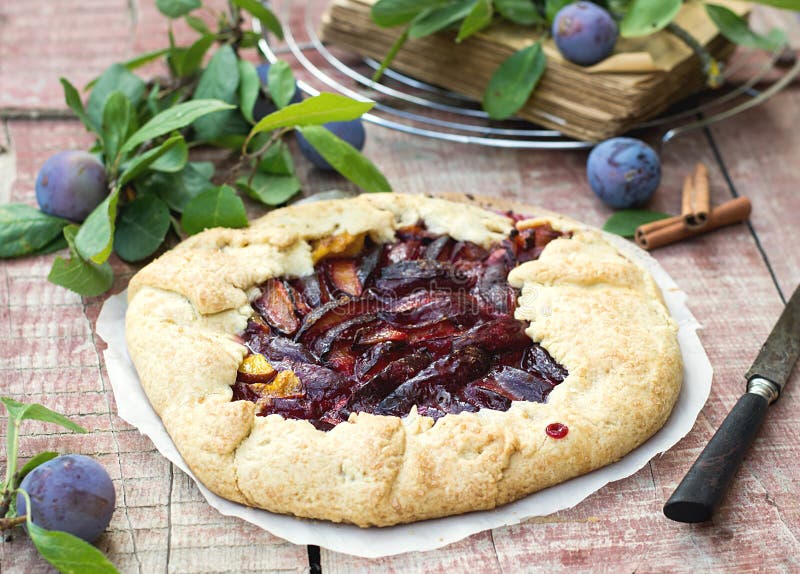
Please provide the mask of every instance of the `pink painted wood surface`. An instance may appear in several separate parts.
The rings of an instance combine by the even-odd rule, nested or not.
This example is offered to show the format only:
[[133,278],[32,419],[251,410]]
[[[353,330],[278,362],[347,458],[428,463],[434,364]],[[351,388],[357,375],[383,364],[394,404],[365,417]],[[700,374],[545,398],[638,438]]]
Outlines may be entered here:
[[[664,180],[652,207],[677,213],[682,179],[698,160],[709,164],[714,202],[722,202],[735,192],[753,199],[752,231],[743,224],[655,252],[657,258],[689,296],[688,304],[704,327],[700,335],[716,371],[711,396],[692,432],[677,446],[628,479],[611,484],[571,510],[478,534],[440,550],[372,560],[321,550],[323,572],[419,571],[534,572],[659,572],[800,571],[800,486],[797,390],[799,372],[771,413],[718,515],[710,525],[680,525],[666,520],[659,509],[744,388],[742,376],[782,308],[780,294],[769,273],[771,268],[785,297],[800,280],[800,207],[798,203],[800,88],[796,85],[766,105],[704,133],[683,137],[663,149]],[[287,543],[241,521],[222,517],[206,504],[192,482],[156,452],[151,442],[118,418],[102,360],[102,344],[92,332],[103,299],[82,299],[45,281],[53,256],[0,262],[0,394],[35,401],[67,413],[93,432],[88,436],[73,435],[41,423],[25,424],[21,449],[23,459],[43,449],[92,454],[109,469],[119,495],[112,526],[98,544],[123,572],[237,572],[306,571],[309,567],[308,548]],[[161,47],[164,25],[150,1],[18,2],[0,1],[0,147],[0,200],[35,204],[33,188],[38,167],[52,152],[85,147],[91,141],[78,122],[24,119],[65,113],[57,76],[67,76],[80,86],[113,62],[132,56],[137,51]],[[367,151],[400,192],[459,191],[514,199],[555,210],[600,226],[610,213],[589,192],[584,171],[586,152],[546,153],[484,149],[421,139],[370,127]],[[51,572],[23,535],[0,546],[0,572]],[[337,176],[325,174],[298,162],[306,192],[349,186]],[[119,291],[135,269],[116,262]]]

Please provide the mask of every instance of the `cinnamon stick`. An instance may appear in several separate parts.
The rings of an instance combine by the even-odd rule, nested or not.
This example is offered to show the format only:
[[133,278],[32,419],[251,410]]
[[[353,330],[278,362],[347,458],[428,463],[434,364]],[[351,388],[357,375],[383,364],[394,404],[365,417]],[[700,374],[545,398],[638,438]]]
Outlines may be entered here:
[[637,244],[646,249],[650,250],[705,233],[721,227],[746,220],[749,216],[751,211],[751,204],[748,198],[739,197],[710,210],[705,227],[692,229],[685,227],[683,217],[679,216],[663,220],[654,223],[666,222],[665,224],[655,229],[651,228],[642,233],[638,233],[646,226],[641,226],[637,231],[635,239]]
[[636,242],[641,244],[642,237],[664,228],[672,225],[676,223],[683,223],[683,215],[677,215],[672,217],[666,218],[642,225],[637,228],[635,234],[635,238]]
[[682,214],[686,227],[693,229],[704,227],[707,223],[710,209],[710,191],[708,171],[704,164],[698,162],[693,176],[687,176],[684,182],[682,197]]

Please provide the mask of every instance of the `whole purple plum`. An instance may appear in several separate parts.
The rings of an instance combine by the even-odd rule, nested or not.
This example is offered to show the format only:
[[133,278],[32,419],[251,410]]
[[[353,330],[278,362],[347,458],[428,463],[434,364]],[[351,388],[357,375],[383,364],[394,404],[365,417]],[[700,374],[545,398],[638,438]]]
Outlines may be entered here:
[[594,3],[581,1],[566,6],[559,11],[554,19],[552,26],[552,34],[559,50],[566,59],[578,65],[587,66],[595,64],[603,60],[612,53],[618,36],[618,27],[611,15],[604,9]]
[[35,186],[37,200],[43,212],[77,222],[82,222],[105,198],[109,193],[104,165],[92,154],[82,151],[62,151],[48,158],[39,171]]
[[[359,118],[354,120],[339,122],[332,122],[328,123],[323,126],[341,139],[345,141],[360,151],[363,149],[366,139],[366,132],[362,120]],[[335,170],[313,147],[300,132],[295,132],[300,149],[303,154],[312,164],[321,169],[326,170]]]
[[[65,455],[53,459],[37,467],[24,478],[20,486],[30,497],[32,510],[31,519],[34,524],[48,530],[55,530],[67,532],[88,542],[94,542],[109,525],[115,506],[116,499],[114,486],[105,468],[93,459],[82,455]],[[17,511],[20,516],[27,513],[27,506],[24,496],[17,494]]]
[[591,188],[603,202],[613,208],[620,209],[633,207],[647,202],[659,186],[661,175],[660,159],[653,149],[641,140],[625,137],[619,137],[607,140],[597,145],[590,153],[587,164],[587,174]]

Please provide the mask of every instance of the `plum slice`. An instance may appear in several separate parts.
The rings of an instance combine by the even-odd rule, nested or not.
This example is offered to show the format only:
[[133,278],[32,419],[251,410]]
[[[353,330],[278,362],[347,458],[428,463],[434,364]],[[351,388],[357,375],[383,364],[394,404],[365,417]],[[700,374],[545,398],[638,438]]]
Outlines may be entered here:
[[470,384],[463,389],[460,394],[462,400],[480,408],[486,408],[494,410],[504,411],[509,409],[511,405],[512,399],[494,390],[488,386],[481,386],[478,384]]
[[470,289],[470,279],[462,270],[450,263],[426,260],[411,260],[397,262],[382,268],[380,277],[376,280],[376,289],[383,293],[401,296],[421,288]]
[[538,344],[533,344],[526,349],[521,362],[521,367],[524,371],[536,373],[552,384],[556,385],[564,381],[568,374],[567,370],[563,366],[556,362],[546,350]]
[[304,316],[312,311],[312,306],[307,303],[304,296],[302,294],[296,287],[289,282],[282,282],[291,300],[296,312],[300,317]]
[[367,286],[375,271],[381,259],[382,249],[379,245],[372,245],[363,255],[357,269],[357,277],[363,288]]
[[232,386],[233,396],[232,400],[236,401],[240,400],[244,400],[252,402],[258,402],[260,395],[252,389],[248,383],[238,381]]
[[361,295],[363,291],[363,285],[359,277],[355,260],[347,258],[338,258],[326,261],[329,277],[334,287],[345,294],[356,297]]
[[261,347],[261,352],[271,360],[276,361],[288,360],[309,363],[314,362],[316,358],[303,344],[281,336],[276,336],[271,338],[267,344]]
[[476,382],[475,386],[490,390],[506,397],[511,400],[518,401],[544,402],[554,386],[539,376],[513,367],[502,366],[497,369],[493,369],[484,380]]
[[484,375],[489,368],[490,357],[487,352],[475,346],[469,346],[457,350],[431,364],[415,376],[403,383],[379,403],[375,409],[375,414],[385,414],[401,416],[407,413],[413,405],[429,397],[439,389],[454,389]]
[[407,333],[391,326],[384,321],[378,320],[359,329],[354,338],[354,345],[358,347],[370,346],[391,341],[406,341],[409,337]]
[[470,242],[460,241],[454,245],[450,258],[451,262],[468,261],[472,262],[477,261],[481,261],[486,258],[489,254],[487,250],[476,244]]
[[296,332],[301,323],[297,317],[294,304],[284,282],[278,279],[271,279],[263,286],[262,295],[252,304],[255,309],[267,322],[271,326],[285,334],[290,335]]
[[354,373],[358,380],[362,381],[368,378],[387,366],[390,362],[394,361],[414,351],[403,343],[394,341],[386,341],[367,348],[357,358]]
[[368,323],[373,322],[376,318],[374,314],[369,313],[362,315],[356,315],[341,322],[336,324],[322,334],[313,341],[312,346],[315,353],[320,359],[324,359],[336,342],[346,342],[349,348],[353,346],[351,343],[354,338],[361,327]]
[[514,291],[508,284],[506,279],[509,271],[508,267],[501,263],[495,263],[487,266],[483,271],[478,282],[478,292],[482,301],[492,312],[500,314],[507,314],[509,309],[513,308],[515,295]]
[[299,330],[295,336],[295,340],[307,340],[314,337],[335,325],[357,315],[371,312],[376,304],[368,299],[358,299],[347,296],[342,296],[315,309],[305,317]]
[[340,373],[349,377],[353,374],[356,362],[356,358],[352,350],[351,344],[347,341],[338,340],[331,345],[325,354],[321,359],[324,365]]
[[448,319],[458,324],[474,324],[474,316],[477,311],[477,302],[473,297],[460,291],[450,292],[432,292],[418,291],[391,302],[382,310],[378,312],[378,317],[394,327],[401,327],[422,328]]
[[456,349],[472,346],[476,346],[489,352],[500,351],[506,351],[517,348],[523,348],[531,343],[525,332],[525,324],[511,317],[504,317],[479,324],[454,339],[452,346]]
[[290,370],[298,377],[301,382],[304,395],[313,400],[328,400],[340,395],[349,385],[346,377],[332,369],[321,365],[287,360],[272,363],[277,371]]
[[422,242],[418,240],[412,239],[389,246],[386,250],[386,259],[389,264],[394,264],[405,261],[417,260],[422,250]]
[[384,368],[367,381],[361,384],[355,391],[348,402],[348,407],[351,411],[358,412],[375,406],[407,380],[411,378],[431,363],[431,355],[425,351],[421,350],[391,362]]
[[293,282],[293,286],[298,293],[302,296],[305,303],[313,310],[328,301],[327,293],[324,293],[318,277],[315,273],[297,279]]
[[423,258],[430,260],[440,260],[440,256],[449,255],[447,248],[450,243],[450,238],[447,236],[440,236],[425,247]]

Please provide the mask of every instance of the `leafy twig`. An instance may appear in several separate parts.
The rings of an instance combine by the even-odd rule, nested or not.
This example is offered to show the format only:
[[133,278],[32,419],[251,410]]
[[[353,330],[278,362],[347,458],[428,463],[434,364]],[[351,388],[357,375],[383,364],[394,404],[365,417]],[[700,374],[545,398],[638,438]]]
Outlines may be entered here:
[[713,58],[707,50],[686,30],[674,22],[667,24],[667,30],[686,44],[697,56],[700,60],[703,72],[706,78],[707,85],[711,88],[718,88],[724,83],[723,68],[722,63]]
[[11,518],[0,518],[0,531],[5,530],[9,530],[17,526],[19,526],[25,523],[27,519],[27,515],[24,515]]

